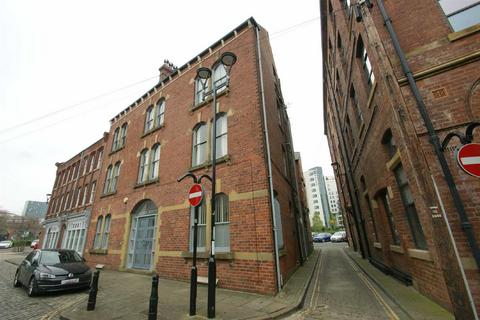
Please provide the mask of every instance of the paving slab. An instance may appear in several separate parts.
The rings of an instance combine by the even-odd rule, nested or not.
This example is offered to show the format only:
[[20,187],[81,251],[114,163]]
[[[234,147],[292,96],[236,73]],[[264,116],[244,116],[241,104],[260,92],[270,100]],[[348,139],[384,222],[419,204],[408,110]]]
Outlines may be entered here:
[[349,246],[344,249],[347,254],[378,287],[407,314],[413,319],[437,320],[447,319],[449,320],[454,318],[453,314],[441,306],[420,293],[411,286],[406,286],[390,276],[385,274],[371,264],[366,259],[362,259],[360,255],[352,250]]
[[[216,293],[216,319],[274,319],[295,311],[301,306],[305,296],[320,254],[320,250],[314,250],[307,261],[292,274],[280,293],[275,296],[268,296],[217,288]],[[110,319],[127,320],[147,319],[151,285],[151,276],[108,270],[101,270],[96,308],[92,311],[86,311],[86,303],[81,303],[71,307],[62,312],[60,318],[64,320],[88,320],[92,319],[105,320]],[[164,279],[159,279],[159,286],[158,319],[206,319],[207,311],[207,286],[202,285],[198,286],[197,297],[197,316],[192,317],[188,316],[189,306],[189,283]]]

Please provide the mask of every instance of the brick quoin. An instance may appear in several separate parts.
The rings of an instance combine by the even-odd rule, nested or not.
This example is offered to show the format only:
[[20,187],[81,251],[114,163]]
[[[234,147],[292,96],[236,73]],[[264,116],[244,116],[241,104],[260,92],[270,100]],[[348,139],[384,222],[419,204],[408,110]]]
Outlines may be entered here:
[[[409,281],[420,292],[454,312],[454,300],[459,298],[449,287],[449,282],[463,285],[456,258],[443,251],[438,239],[449,238],[444,221],[438,229],[433,221],[431,207],[436,207],[440,213],[443,205],[477,310],[480,313],[480,275],[464,232],[448,186],[412,92],[405,78],[399,59],[376,2],[371,10],[361,3],[362,21],[357,24],[354,13],[342,7],[342,1],[321,1],[324,74],[324,97],[325,129],[333,162],[338,163],[337,183],[345,197],[341,199],[350,245],[359,250],[360,235],[365,235],[371,262],[378,267]],[[454,33],[438,1],[396,1],[384,3],[435,130],[441,142],[451,131],[464,134],[468,125],[480,120],[480,62],[477,55],[480,50],[479,24]],[[480,180],[465,173],[456,163],[454,150],[462,144],[454,137],[443,151],[478,243],[480,243],[480,222],[478,209],[480,205]],[[413,238],[411,222],[408,218],[394,171],[401,162],[426,242],[426,248],[417,248]],[[347,188],[347,174],[351,174],[359,203],[361,219],[366,227],[356,226]],[[357,51],[360,37],[363,41],[375,78],[374,85],[367,85],[365,70]],[[385,206],[382,200],[387,193],[395,225],[400,238],[399,245],[395,246]],[[382,142],[387,130],[391,130],[397,153],[392,155]],[[480,143],[480,129],[474,131],[473,142]],[[351,94],[352,85],[356,93],[358,109]],[[345,170],[347,161],[351,167],[350,173]],[[346,157],[341,151],[345,140]],[[365,197],[370,198],[371,214]],[[442,257],[447,254],[452,258],[448,262]]]
[[[271,156],[273,189],[280,204],[282,233],[285,246],[279,250],[281,283],[285,283],[311,251],[311,240],[305,238],[310,226],[302,220],[306,215],[304,199],[296,199],[293,185],[297,185],[295,172],[301,164],[299,159],[295,162],[288,120],[266,30],[250,18],[202,53],[177,70],[167,63],[160,70],[165,73],[162,81],[134,103],[112,119],[110,131],[105,137],[105,153],[98,179],[97,191],[93,202],[83,255],[92,267],[101,264],[108,269],[146,273],[156,272],[163,278],[188,281],[192,262],[190,249],[190,208],[186,197],[192,182],[187,179],[178,184],[177,179],[189,170],[198,176],[211,173],[209,163],[192,168],[192,152],[193,130],[198,123],[207,123],[207,149],[210,150],[212,110],[210,101],[195,105],[195,83],[196,71],[200,66],[212,68],[224,52],[231,51],[237,56],[237,63],[232,67],[228,89],[219,94],[217,100],[218,112],[226,114],[228,131],[228,155],[217,161],[217,192],[228,195],[230,248],[229,252],[216,252],[219,287],[271,295],[278,293],[273,231],[272,210],[265,131],[268,126]],[[156,206],[151,268],[143,270],[132,268],[128,262],[131,243],[132,214],[147,199]],[[158,180],[139,185],[138,180],[140,154],[144,148],[150,149],[157,144],[161,146]],[[207,276],[210,232],[210,214],[211,184],[204,180],[207,221],[206,251],[198,253],[199,276]],[[147,108],[157,103],[161,98],[165,101],[164,121],[162,126],[148,133],[144,133]],[[120,171],[115,192],[104,192],[108,168],[120,163]],[[95,246],[98,223],[99,238],[105,238],[105,222],[107,215],[110,220],[107,246]],[[115,132],[127,125],[125,143],[119,148],[114,146]],[[263,75],[267,124],[263,121],[260,70]],[[259,33],[260,51],[258,53],[256,27]],[[300,241],[305,249],[303,256],[300,252]],[[259,53],[262,60],[262,70],[258,59]],[[279,113],[284,122],[279,124]]]

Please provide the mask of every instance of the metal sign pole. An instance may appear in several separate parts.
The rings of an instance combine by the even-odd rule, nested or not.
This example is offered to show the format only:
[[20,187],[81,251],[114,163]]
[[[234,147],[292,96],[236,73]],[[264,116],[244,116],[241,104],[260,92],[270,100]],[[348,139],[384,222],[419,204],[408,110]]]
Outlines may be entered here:
[[191,273],[190,296],[190,316],[196,315],[196,308],[197,286],[197,269],[196,265],[197,251],[197,245],[198,215],[198,211],[201,204],[198,206],[194,207],[194,216],[193,239],[193,255]]

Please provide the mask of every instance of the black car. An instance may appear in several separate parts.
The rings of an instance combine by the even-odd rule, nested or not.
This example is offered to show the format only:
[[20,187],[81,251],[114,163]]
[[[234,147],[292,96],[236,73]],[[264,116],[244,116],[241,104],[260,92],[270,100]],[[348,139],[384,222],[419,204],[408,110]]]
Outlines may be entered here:
[[90,286],[92,277],[92,270],[85,264],[85,260],[74,250],[52,249],[45,249],[41,250],[34,250],[24,259],[17,269],[14,280],[14,286],[17,287],[24,285],[27,289],[28,296],[33,296],[41,292],[54,291],[82,288],[87,288]]

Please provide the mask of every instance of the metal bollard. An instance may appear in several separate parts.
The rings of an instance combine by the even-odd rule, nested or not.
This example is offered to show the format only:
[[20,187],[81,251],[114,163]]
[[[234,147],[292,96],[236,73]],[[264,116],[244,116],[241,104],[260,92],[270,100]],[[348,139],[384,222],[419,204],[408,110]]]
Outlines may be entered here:
[[158,275],[155,273],[152,278],[152,286],[150,300],[149,309],[148,320],[155,320],[157,319],[158,299],[158,281],[159,283]]
[[97,292],[98,292],[98,281],[100,272],[101,271],[97,270],[95,271],[94,271],[92,283],[91,288],[89,293],[89,297],[87,305],[87,311],[91,311],[95,309]]

